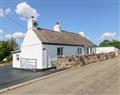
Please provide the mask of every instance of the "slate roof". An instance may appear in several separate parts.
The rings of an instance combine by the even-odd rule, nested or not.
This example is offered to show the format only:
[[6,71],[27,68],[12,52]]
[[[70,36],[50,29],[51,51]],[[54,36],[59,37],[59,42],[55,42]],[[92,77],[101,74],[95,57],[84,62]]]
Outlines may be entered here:
[[64,31],[60,32],[55,31],[42,28],[38,28],[35,30],[34,31],[39,39],[41,40],[43,44],[50,44],[61,45],[65,45],[80,46],[88,46],[92,47],[96,46],[96,45],[86,38],[82,36],[79,34],[71,32]]

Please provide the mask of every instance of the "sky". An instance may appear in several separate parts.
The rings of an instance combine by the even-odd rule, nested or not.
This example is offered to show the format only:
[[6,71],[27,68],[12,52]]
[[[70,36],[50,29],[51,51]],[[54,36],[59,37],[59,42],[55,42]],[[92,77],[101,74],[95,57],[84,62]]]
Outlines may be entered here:
[[0,6],[0,22],[1,20],[0,27],[0,32],[1,38],[0,40],[6,40],[11,38],[12,37],[16,38],[17,42],[21,45],[22,42],[24,38],[25,34],[27,30],[27,19],[33,15],[35,16],[38,21],[39,27],[45,28],[53,30],[53,27],[56,22],[59,22],[62,28],[62,30],[64,30],[77,33],[89,39],[97,45],[102,41],[106,39],[111,40],[120,38],[119,31],[120,33],[119,26],[120,22],[119,17],[119,4],[120,4],[119,0],[0,0],[1,5]]

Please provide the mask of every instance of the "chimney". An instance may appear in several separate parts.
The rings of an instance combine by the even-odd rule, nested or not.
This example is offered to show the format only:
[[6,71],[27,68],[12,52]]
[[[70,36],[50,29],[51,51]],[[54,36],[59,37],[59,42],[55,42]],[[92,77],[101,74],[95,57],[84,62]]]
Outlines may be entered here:
[[32,15],[30,19],[28,19],[28,30],[31,29],[36,29],[38,24],[37,23],[37,19],[33,18],[35,17],[33,16]]
[[59,23],[60,22],[56,22],[56,24],[54,26],[54,31],[61,32],[62,32],[61,27]]

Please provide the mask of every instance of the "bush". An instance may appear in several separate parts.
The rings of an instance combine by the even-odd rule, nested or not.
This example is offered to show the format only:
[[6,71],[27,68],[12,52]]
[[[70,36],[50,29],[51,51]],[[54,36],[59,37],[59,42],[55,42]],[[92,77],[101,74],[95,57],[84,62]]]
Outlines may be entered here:
[[18,44],[17,44],[15,39],[12,38],[12,39],[5,41],[0,41],[0,63],[2,63],[3,59],[5,59],[7,56],[8,58],[7,57],[8,61],[12,60],[11,55],[12,57],[11,52],[17,48],[18,46]]

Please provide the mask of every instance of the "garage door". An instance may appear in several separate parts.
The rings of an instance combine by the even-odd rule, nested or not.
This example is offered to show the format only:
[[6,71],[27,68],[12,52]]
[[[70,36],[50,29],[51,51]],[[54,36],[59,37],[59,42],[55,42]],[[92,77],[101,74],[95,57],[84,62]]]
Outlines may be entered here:
[[26,69],[37,69],[37,59],[31,59],[25,58],[21,58],[20,63],[20,67]]

